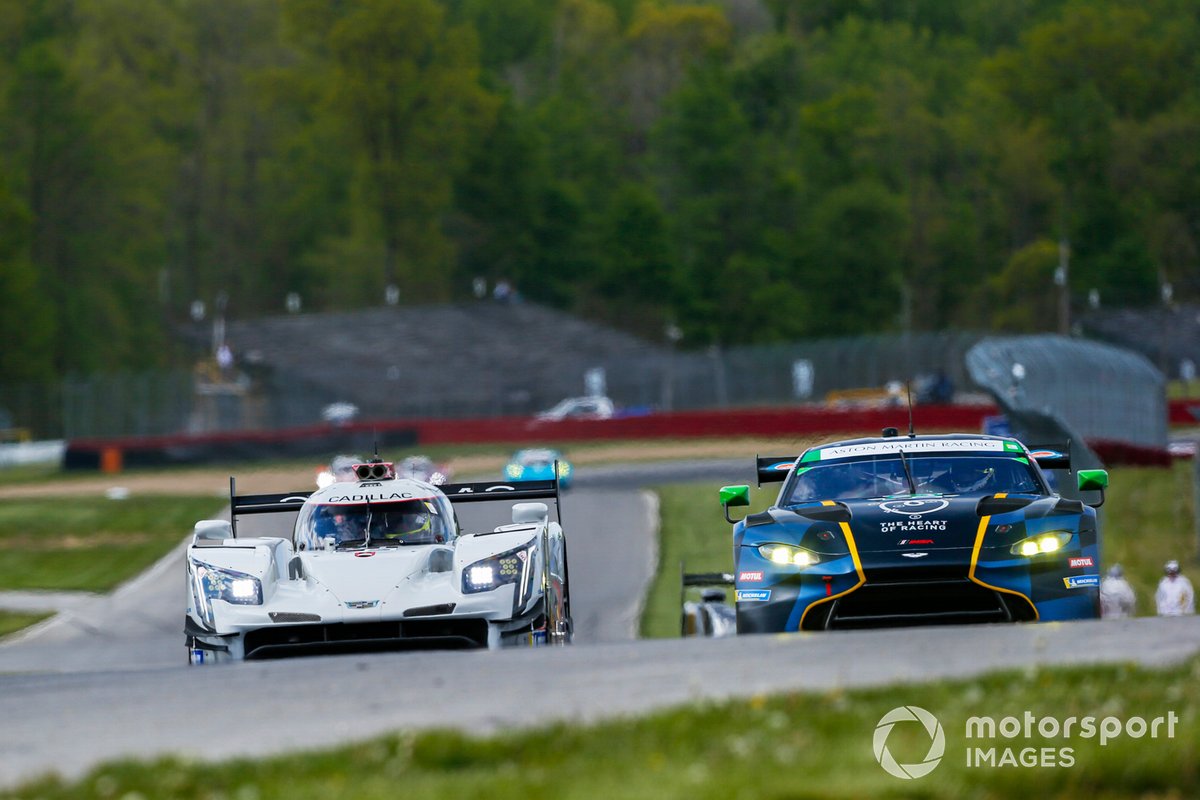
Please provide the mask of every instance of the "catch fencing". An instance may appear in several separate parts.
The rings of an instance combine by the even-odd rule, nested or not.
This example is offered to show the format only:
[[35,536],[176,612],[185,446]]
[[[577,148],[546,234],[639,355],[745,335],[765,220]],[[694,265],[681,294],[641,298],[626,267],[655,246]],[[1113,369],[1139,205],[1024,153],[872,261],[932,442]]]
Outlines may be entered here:
[[1108,345],[1051,336],[990,338],[978,333],[883,335],[692,351],[648,347],[646,352],[613,360],[561,352],[537,361],[517,359],[486,375],[467,369],[454,371],[453,393],[419,381],[406,384],[411,368],[393,377],[394,366],[366,365],[360,381],[344,369],[336,383],[271,369],[265,363],[245,364],[224,373],[205,361],[195,369],[72,378],[52,385],[0,386],[0,408],[8,412],[7,428],[28,439],[67,439],[270,431],[325,424],[322,414],[335,402],[357,405],[359,420],[505,418],[531,415],[570,395],[606,394],[628,413],[700,411],[757,407],[802,407],[873,408],[904,404],[903,384],[911,380],[916,404],[1000,403],[1007,411],[1054,415],[1081,440],[1099,438],[1164,448],[1167,424],[1162,377],[1144,357]]

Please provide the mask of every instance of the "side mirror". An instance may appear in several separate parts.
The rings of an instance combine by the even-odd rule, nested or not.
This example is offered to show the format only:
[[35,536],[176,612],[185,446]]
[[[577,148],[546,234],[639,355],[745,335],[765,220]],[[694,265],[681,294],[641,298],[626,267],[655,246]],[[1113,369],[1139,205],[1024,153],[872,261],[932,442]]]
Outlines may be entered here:
[[201,520],[194,525],[194,543],[205,542],[222,542],[233,537],[231,522],[224,520]]
[[1077,474],[1077,484],[1079,491],[1100,491],[1100,501],[1094,504],[1087,504],[1095,508],[1100,507],[1104,502],[1104,493],[1109,484],[1109,479],[1107,471],[1103,470],[1080,470]]
[[750,506],[749,491],[749,485],[735,485],[722,487],[719,491],[719,496],[720,502],[723,508],[726,520],[732,524],[736,521],[729,516],[729,508],[733,507]]
[[548,508],[546,504],[542,503],[516,503],[512,508],[512,519],[514,524],[534,524],[544,522],[548,519]]

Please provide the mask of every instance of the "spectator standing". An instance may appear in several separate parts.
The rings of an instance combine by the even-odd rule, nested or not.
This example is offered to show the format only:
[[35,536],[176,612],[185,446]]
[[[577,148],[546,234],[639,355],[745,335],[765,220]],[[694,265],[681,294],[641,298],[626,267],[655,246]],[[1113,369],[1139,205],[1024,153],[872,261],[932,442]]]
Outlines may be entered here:
[[1100,587],[1101,616],[1106,619],[1111,618],[1124,618],[1133,616],[1136,604],[1136,596],[1131,586],[1124,577],[1122,567],[1118,563],[1110,568]]
[[1195,614],[1194,590],[1189,580],[1181,574],[1179,562],[1174,559],[1166,563],[1164,567],[1164,576],[1160,582],[1156,594],[1156,600],[1157,612],[1159,616],[1178,616]]

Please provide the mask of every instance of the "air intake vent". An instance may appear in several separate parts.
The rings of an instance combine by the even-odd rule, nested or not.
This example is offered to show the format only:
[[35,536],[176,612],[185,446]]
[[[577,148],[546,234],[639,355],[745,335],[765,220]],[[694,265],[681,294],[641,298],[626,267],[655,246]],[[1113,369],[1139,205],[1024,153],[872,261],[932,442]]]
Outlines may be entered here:
[[274,623],[293,623],[316,622],[321,621],[321,617],[317,614],[289,612],[269,612],[269,616]]
[[981,499],[978,503],[976,511],[978,516],[982,517],[1011,512],[1024,508],[1032,503],[1032,499],[1019,497],[1002,497],[989,496]]
[[422,607],[418,607],[407,609],[402,616],[406,617],[415,617],[443,615],[452,613],[455,607],[455,603],[442,604]]
[[795,513],[799,514],[807,518],[815,520],[840,523],[847,523],[851,521],[851,513],[848,507],[842,503],[838,502],[833,505],[812,506],[795,509]]

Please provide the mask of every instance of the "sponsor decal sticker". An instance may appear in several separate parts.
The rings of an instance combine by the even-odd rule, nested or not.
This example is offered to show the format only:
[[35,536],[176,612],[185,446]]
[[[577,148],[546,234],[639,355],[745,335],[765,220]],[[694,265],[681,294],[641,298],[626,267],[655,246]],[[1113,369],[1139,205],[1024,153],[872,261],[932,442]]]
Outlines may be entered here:
[[382,502],[392,500],[396,500],[413,499],[416,495],[406,492],[401,493],[395,492],[388,495],[380,494],[363,494],[332,496],[325,498],[324,502],[329,503],[337,503],[348,504],[368,502]]
[[793,461],[786,461],[777,463],[769,467],[770,470],[777,471],[787,471],[791,469],[795,462]]
[[1069,564],[1070,568],[1094,567],[1094,560],[1090,557],[1077,557],[1075,558],[1069,558]]
[[880,509],[887,513],[898,514],[914,519],[923,515],[938,512],[948,507],[949,501],[942,499],[910,499],[908,500],[896,500],[886,501],[879,504]]
[[943,532],[947,530],[947,520],[928,520],[910,518],[906,520],[881,522],[881,533],[888,533],[899,532],[903,533],[926,532]]
[[761,582],[763,579],[763,573],[760,571],[746,571],[738,573],[738,582]]
[[1079,576],[1068,576],[1063,578],[1064,584],[1066,588],[1083,588],[1098,587],[1100,583],[1099,575],[1081,575]]
[[980,451],[1001,452],[1005,451],[1004,442],[997,440],[958,440],[954,439],[936,440],[917,440],[903,439],[902,441],[869,443],[856,445],[843,445],[819,450],[821,460],[825,460],[861,456],[897,454],[901,449],[907,454],[944,451]]
[[771,590],[742,590],[740,589],[736,591],[736,598],[738,602],[764,602],[769,600],[771,595]]
[[907,545],[911,546],[924,545],[930,545],[934,544],[934,539],[903,539],[898,542],[898,545]]

